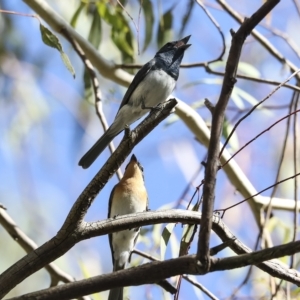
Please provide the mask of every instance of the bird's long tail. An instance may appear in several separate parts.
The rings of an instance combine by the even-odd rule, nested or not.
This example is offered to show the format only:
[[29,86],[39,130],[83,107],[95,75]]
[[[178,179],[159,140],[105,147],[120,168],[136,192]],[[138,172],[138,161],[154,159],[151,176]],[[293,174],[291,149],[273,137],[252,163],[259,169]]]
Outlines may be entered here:
[[112,125],[98,140],[92,147],[80,160],[78,164],[83,168],[85,169],[89,167],[103,151],[113,139],[116,135],[118,135],[121,130],[115,126]]
[[[123,287],[119,287],[117,288],[111,289],[109,293],[108,300],[123,300]],[[119,266],[119,262],[117,261],[114,262],[114,267],[113,271],[115,272],[116,271],[121,270],[125,268],[125,264],[124,264],[121,266]]]
[[122,288],[117,288],[111,289],[109,293],[108,300],[123,300],[123,288],[121,287]]

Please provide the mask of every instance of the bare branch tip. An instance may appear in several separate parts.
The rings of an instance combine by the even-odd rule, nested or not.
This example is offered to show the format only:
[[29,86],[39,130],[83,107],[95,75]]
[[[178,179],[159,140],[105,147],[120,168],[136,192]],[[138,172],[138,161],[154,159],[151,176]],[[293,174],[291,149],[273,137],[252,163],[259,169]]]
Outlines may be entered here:
[[215,107],[206,97],[204,103],[207,108],[211,113],[213,116]]

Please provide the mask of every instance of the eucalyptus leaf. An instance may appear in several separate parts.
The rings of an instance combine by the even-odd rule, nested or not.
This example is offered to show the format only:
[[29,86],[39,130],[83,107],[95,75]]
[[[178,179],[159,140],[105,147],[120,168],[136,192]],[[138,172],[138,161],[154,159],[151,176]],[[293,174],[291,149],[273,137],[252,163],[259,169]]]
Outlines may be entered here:
[[75,78],[76,74],[75,75],[75,71],[70,61],[68,56],[67,55],[67,54],[62,51],[61,52],[61,57],[63,62],[67,68],[74,78]]
[[157,36],[157,43],[159,48],[165,44],[165,43],[170,41],[171,39],[172,41],[172,30],[173,18],[172,9],[174,8],[172,8],[162,15],[159,21],[159,24]]
[[71,26],[75,28],[77,23],[78,18],[83,9],[86,5],[86,3],[80,2],[80,3],[74,14],[71,19],[70,24]]
[[187,254],[191,243],[193,239],[197,225],[184,225],[184,229],[182,237],[180,244],[179,256],[182,256]]
[[111,25],[111,37],[113,42],[121,52],[123,61],[128,62],[132,62],[134,53],[133,48],[133,38],[131,30],[128,21],[123,14],[123,10],[120,6],[114,7],[101,1],[97,3],[98,12],[105,22]]
[[169,223],[171,224],[167,224],[162,233],[161,240],[160,250],[161,254],[161,260],[164,260],[167,246],[170,238],[175,226],[175,223]]
[[41,24],[40,23],[40,28],[42,39],[43,42],[48,46],[56,49],[59,51],[63,62],[66,67],[73,76],[75,79],[75,71],[70,61],[68,56],[63,51],[62,45],[61,45],[59,40],[57,36],[53,34],[50,30]]
[[153,7],[152,2],[149,0],[142,0],[142,8],[144,13],[145,21],[145,37],[144,46],[142,51],[144,52],[146,50],[150,43],[152,39],[153,31],[154,18]]
[[89,42],[96,48],[98,48],[100,44],[102,35],[102,31],[101,20],[98,10],[94,10],[93,15],[93,19],[90,30],[88,38]]
[[50,30],[41,24],[40,23],[40,28],[42,39],[43,42],[48,46],[56,49],[60,52],[64,51],[57,36],[53,34]]

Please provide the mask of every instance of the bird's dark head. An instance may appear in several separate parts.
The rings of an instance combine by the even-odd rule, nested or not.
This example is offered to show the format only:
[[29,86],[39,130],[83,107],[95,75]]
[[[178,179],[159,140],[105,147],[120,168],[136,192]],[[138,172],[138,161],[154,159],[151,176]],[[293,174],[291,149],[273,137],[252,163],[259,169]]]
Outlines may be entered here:
[[191,44],[187,44],[188,41],[191,36],[190,34],[189,36],[177,41],[170,42],[166,44],[156,53],[155,58],[159,59],[165,66],[168,70],[168,73],[172,76],[177,80],[179,75],[179,70],[180,64],[183,58],[185,50],[189,47],[191,46]]

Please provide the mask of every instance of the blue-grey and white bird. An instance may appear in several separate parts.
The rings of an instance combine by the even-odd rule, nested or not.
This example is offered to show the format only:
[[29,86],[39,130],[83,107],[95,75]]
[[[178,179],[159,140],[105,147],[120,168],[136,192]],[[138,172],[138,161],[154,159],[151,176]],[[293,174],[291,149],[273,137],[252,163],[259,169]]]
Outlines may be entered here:
[[[133,154],[127,166],[123,177],[117,185],[112,190],[109,201],[108,218],[116,217],[116,216],[146,211],[148,208],[148,197],[144,182],[143,169],[136,157]],[[134,228],[110,234],[109,239],[112,256],[113,266],[113,271],[124,269],[137,240],[139,233],[139,228]],[[108,300],[123,300],[123,288],[121,287],[110,290]]]
[[192,44],[187,44],[190,37],[189,35],[181,40],[167,43],[157,52],[154,58],[147,63],[138,71],[124,96],[114,121],[109,128],[80,160],[78,164],[84,168],[88,168],[108,145],[116,135],[125,129],[125,127],[130,125],[147,113],[150,109],[155,107],[166,100],[172,92],[174,88],[179,75],[180,64],[183,58],[185,50]]

